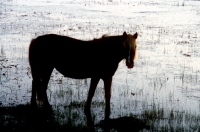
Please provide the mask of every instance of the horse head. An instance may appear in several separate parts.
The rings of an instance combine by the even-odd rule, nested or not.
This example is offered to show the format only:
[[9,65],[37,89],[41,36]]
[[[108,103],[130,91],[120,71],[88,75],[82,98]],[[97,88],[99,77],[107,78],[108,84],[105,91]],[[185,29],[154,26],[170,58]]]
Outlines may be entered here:
[[136,40],[138,35],[137,31],[134,35],[128,34],[125,32],[123,34],[124,39],[123,44],[123,45],[125,49],[125,54],[126,66],[129,68],[133,68],[134,64],[134,61],[136,57],[137,45]]

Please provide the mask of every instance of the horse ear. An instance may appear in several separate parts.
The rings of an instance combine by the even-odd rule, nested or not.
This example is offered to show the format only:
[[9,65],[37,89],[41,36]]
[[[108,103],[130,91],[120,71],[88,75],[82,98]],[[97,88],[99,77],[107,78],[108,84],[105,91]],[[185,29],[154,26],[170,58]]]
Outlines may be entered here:
[[133,36],[136,40],[138,36],[138,35],[137,31]]
[[124,31],[123,35],[124,37],[127,36],[127,33]]

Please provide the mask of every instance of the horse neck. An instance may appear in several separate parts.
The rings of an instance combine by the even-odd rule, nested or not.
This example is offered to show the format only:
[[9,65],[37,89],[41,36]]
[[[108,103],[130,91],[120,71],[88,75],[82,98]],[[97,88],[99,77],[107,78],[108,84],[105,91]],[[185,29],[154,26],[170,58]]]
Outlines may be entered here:
[[107,45],[110,45],[111,47],[110,51],[111,49],[111,51],[114,55],[113,59],[114,58],[116,58],[116,61],[119,62],[125,58],[125,49],[123,45],[123,36],[111,36],[103,39],[105,39],[105,42],[103,42]]

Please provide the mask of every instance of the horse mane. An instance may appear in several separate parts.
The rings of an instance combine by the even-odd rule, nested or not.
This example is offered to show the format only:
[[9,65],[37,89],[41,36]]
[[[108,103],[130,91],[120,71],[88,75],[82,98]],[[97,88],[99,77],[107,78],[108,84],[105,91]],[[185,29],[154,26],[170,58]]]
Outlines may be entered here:
[[103,35],[99,38],[95,38],[91,41],[95,41],[102,40],[102,39],[112,37],[107,34],[105,34]]
[[[117,37],[118,38],[120,36],[110,36],[107,34],[103,34],[105,35],[101,35],[103,36],[99,38],[94,38],[92,41],[98,42],[96,41],[102,41],[110,38],[110,40],[105,42],[112,42],[113,41],[112,38],[116,38]],[[135,53],[133,60],[136,60],[137,58],[137,45],[136,38],[133,43],[134,43],[134,47],[135,45],[136,47],[134,54]]]
[[103,34],[101,38],[111,37],[107,34],[104,34],[104,36]]
[[135,61],[137,58],[137,43],[135,38],[134,43],[136,47],[134,58]]
[[[95,38],[91,41],[101,41],[106,39],[120,37],[118,36],[111,36],[107,34],[103,34],[105,35],[101,35],[103,36],[99,38]],[[133,60],[136,60],[137,58],[137,43],[135,38],[134,42],[133,42],[136,47],[135,54]]]

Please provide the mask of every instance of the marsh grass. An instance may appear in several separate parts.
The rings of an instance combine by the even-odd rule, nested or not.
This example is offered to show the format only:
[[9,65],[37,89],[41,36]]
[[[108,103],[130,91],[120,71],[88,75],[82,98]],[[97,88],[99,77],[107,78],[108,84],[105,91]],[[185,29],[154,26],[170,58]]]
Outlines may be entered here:
[[195,113],[191,113],[190,111],[172,110],[167,110],[163,108],[159,108],[159,106],[155,105],[154,104],[151,108],[147,108],[143,111],[140,113],[142,114],[137,116],[137,117],[142,120],[146,122],[150,126],[150,130],[142,130],[145,131],[193,131],[198,132],[200,129],[199,122],[200,124],[200,115]]

